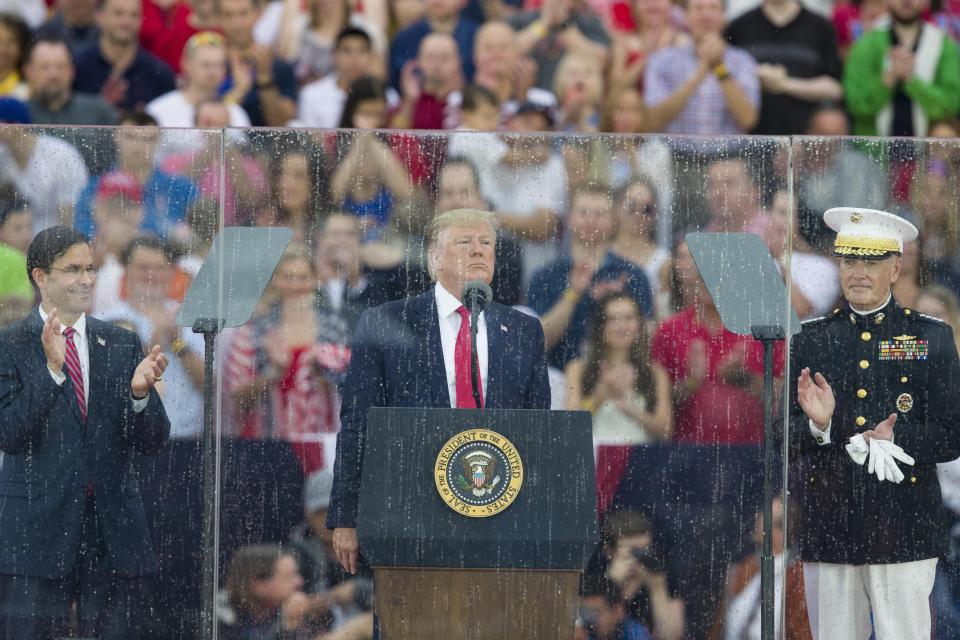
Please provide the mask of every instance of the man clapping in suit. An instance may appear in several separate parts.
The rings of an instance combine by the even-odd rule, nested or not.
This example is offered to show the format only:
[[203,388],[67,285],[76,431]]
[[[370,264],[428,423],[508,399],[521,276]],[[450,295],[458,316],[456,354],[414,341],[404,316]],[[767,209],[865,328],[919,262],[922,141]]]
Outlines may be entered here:
[[[154,385],[161,379],[168,360],[155,345],[146,358],[136,334],[86,316],[98,271],[87,238],[71,228],[60,226],[41,231],[28,248],[27,269],[32,284],[40,291],[41,305],[24,320],[0,333],[0,519],[0,640],[29,640],[78,634],[103,639],[137,639],[147,618],[142,608],[148,586],[145,576],[155,571],[156,563],[133,465],[133,453],[157,453],[168,439],[170,425]],[[77,628],[71,628],[74,610]]]
[[[362,463],[362,445],[366,430],[367,410],[372,407],[429,407],[477,408],[471,378],[469,315],[460,299],[466,282],[478,280],[492,282],[497,226],[493,213],[470,209],[457,209],[436,216],[429,229],[428,267],[435,286],[422,295],[382,305],[362,314],[354,339],[351,363],[343,386],[340,431],[337,444],[334,486],[326,525],[334,531],[333,546],[338,559],[348,571],[356,573],[359,552],[356,523]],[[479,315],[477,337],[480,407],[520,409],[549,409],[550,401],[543,331],[538,320],[493,301]]]

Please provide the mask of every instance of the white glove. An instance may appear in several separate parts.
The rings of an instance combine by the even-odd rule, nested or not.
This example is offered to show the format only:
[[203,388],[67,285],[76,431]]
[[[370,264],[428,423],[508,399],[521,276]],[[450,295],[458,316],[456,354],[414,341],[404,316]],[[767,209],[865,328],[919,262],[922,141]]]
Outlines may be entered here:
[[859,465],[863,465],[870,450],[862,434],[859,434],[850,438],[848,443],[845,447],[848,453],[854,462]]
[[903,451],[902,448],[890,441],[871,438],[869,447],[870,457],[868,468],[868,473],[875,473],[880,481],[889,480],[895,483],[901,482],[904,476],[897,465],[895,460],[899,460],[911,466],[915,463],[914,459]]

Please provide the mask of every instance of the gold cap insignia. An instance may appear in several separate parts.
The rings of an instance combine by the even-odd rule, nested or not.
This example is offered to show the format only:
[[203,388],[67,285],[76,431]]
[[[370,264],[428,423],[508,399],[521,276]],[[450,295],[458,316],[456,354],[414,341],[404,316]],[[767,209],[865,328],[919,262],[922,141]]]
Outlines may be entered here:
[[855,223],[860,223],[863,219],[863,214],[857,212],[850,214],[850,222]]
[[913,399],[911,395],[907,393],[902,393],[897,397],[896,402],[897,409],[902,413],[907,413],[912,409],[913,405]]

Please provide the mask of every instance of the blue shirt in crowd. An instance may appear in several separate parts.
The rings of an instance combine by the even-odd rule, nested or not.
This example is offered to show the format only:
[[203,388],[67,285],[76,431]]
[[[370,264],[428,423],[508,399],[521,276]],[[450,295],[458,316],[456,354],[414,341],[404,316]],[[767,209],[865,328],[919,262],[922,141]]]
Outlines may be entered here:
[[[150,232],[161,237],[169,237],[177,223],[184,221],[188,208],[198,196],[198,190],[193,181],[183,177],[172,175],[154,168],[143,187],[143,199],[144,217],[139,230]],[[95,230],[95,224],[92,216],[93,202],[102,176],[93,176],[78,197],[74,215],[74,228],[92,237]]]
[[[396,34],[390,49],[390,84],[399,91],[402,68],[406,62],[417,57],[419,47],[422,40],[432,32],[430,25],[425,19],[411,25]],[[474,74],[473,55],[474,40],[479,24],[468,18],[461,16],[452,34],[459,51],[465,83],[471,83]]]
[[[573,258],[565,254],[533,275],[527,297],[528,305],[538,314],[542,316],[554,306],[569,286],[569,277],[573,264]],[[647,277],[640,267],[609,251],[594,275],[593,283],[624,278],[624,290],[632,296],[644,316],[650,317],[653,312],[653,297]],[[552,366],[563,369],[566,364],[580,355],[580,348],[587,335],[598,304],[589,296],[589,287],[577,304],[567,330],[553,349],[548,353],[548,363]]]
[[[128,84],[125,96],[115,105],[120,111],[127,112],[142,110],[145,105],[157,97],[176,89],[175,77],[171,68],[163,61],[138,47],[135,58],[123,74],[123,78]],[[99,43],[79,51],[75,59],[76,72],[73,87],[76,91],[98,95],[113,71],[113,65],[103,57]]]

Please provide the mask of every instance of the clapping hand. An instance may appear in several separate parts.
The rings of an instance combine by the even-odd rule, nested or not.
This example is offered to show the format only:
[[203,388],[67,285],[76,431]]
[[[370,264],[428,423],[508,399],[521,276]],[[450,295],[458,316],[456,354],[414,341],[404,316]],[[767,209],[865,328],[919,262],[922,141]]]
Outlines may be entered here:
[[168,359],[161,351],[160,345],[154,345],[147,355],[136,368],[131,383],[131,391],[134,398],[142,399],[148,395],[150,390],[157,382],[161,380],[164,372],[169,363]]
[[43,328],[41,336],[41,340],[47,362],[48,367],[56,373],[61,373],[65,359],[65,338],[62,334],[62,325],[58,316],[58,311],[55,307],[48,315]]
[[809,419],[813,421],[817,428],[822,430],[826,428],[832,418],[836,403],[832,389],[822,374],[818,372],[811,378],[809,366],[802,370],[798,380],[798,402]]

